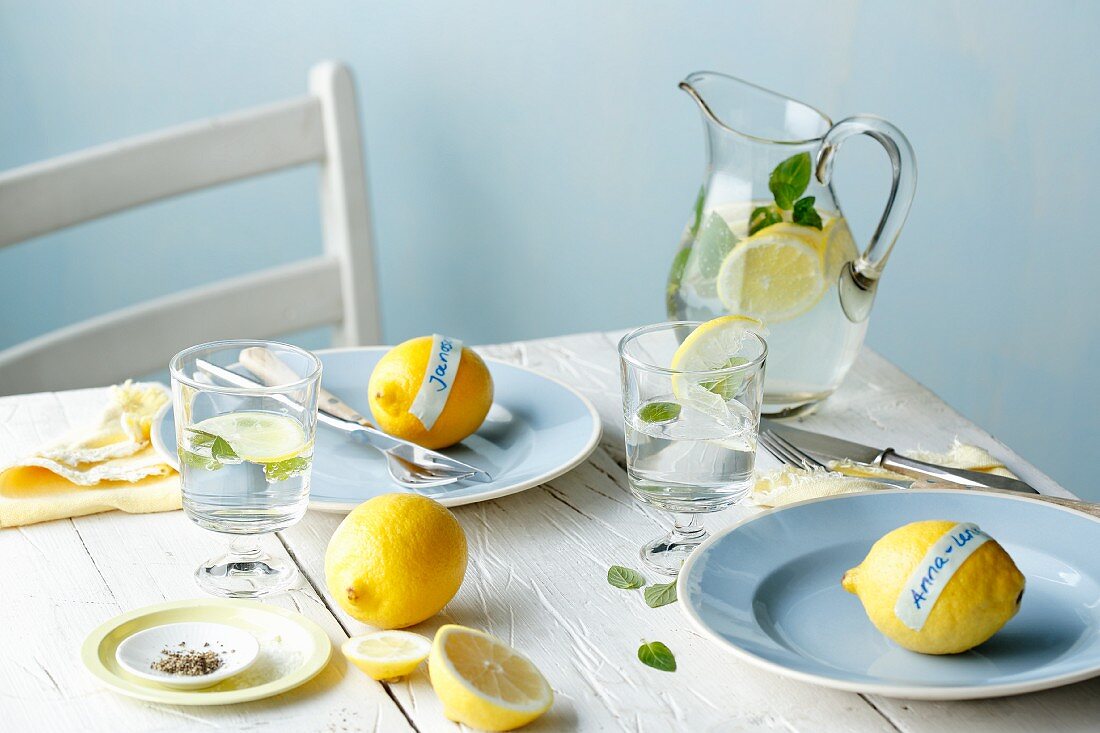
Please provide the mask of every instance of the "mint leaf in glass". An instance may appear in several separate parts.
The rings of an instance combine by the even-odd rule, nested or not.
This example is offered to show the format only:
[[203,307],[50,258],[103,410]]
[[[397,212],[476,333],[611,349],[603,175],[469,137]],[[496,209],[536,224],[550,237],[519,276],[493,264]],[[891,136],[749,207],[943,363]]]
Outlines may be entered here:
[[639,573],[633,569],[618,565],[614,565],[609,568],[607,575],[607,580],[610,585],[620,589],[636,589],[645,585],[645,578]]
[[188,466],[199,469],[214,471],[222,468],[222,463],[214,459],[181,448],[179,451],[181,461]]
[[[744,375],[740,373],[735,373],[718,379],[700,382],[700,386],[717,395],[727,402],[735,397],[741,387]],[[738,356],[730,358],[722,368],[729,368],[739,366],[748,363],[748,359]]]
[[301,474],[310,467],[310,459],[305,457],[298,456],[274,463],[269,463],[264,465],[264,472],[266,481],[272,483],[285,480]]
[[187,427],[186,431],[191,434],[190,439],[192,447],[210,447],[219,437],[215,435],[192,427]]
[[726,221],[716,213],[710,213],[697,236],[693,247],[696,266],[700,276],[706,279],[715,278],[718,274],[724,259],[737,243],[738,239],[730,229]]
[[775,206],[761,206],[753,209],[750,219],[749,226],[749,234],[750,236],[765,228],[783,221],[782,214],[779,208]]
[[804,152],[795,155],[782,162],[774,169],[769,178],[769,188],[773,195],[777,206],[785,211],[791,209],[794,203],[805,191],[809,184],[812,166],[809,152]]
[[677,601],[677,596],[676,581],[668,583],[651,585],[645,588],[644,593],[644,598],[647,605],[652,608],[657,608]]
[[822,229],[823,225],[822,219],[814,207],[815,197],[809,196],[799,200],[794,204],[792,218],[793,222],[800,225]]
[[644,405],[639,409],[637,414],[640,419],[647,423],[665,423],[673,421],[678,418],[682,408],[679,404],[672,402],[651,402]]
[[241,460],[229,443],[223,438],[219,436],[215,436],[215,438],[211,445],[211,457],[221,463],[239,463]]
[[673,672],[676,670],[676,662],[672,653],[665,644],[658,642],[643,642],[638,651],[638,658],[643,664],[662,671]]

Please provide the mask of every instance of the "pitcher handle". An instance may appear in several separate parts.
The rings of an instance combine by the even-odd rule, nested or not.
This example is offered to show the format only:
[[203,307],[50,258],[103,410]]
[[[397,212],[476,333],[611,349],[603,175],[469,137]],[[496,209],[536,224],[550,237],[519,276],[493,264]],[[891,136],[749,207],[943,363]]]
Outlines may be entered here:
[[917,173],[915,157],[911,145],[903,133],[890,122],[874,115],[856,115],[840,121],[831,128],[824,137],[817,155],[815,174],[818,181],[825,186],[829,184],[836,152],[844,141],[853,135],[865,134],[877,141],[886,151],[891,162],[892,174],[891,190],[882,216],[866,248],[856,261],[848,265],[838,282],[841,304],[846,315],[852,322],[862,322],[869,315],[878,281],[910,209],[915,192]]

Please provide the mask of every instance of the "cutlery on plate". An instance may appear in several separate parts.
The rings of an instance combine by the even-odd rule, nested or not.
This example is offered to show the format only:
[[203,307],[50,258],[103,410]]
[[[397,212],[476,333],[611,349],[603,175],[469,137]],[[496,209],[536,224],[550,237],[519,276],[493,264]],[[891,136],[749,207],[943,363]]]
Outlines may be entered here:
[[[375,428],[363,419],[363,424],[322,412],[319,407],[318,420],[322,423],[348,433],[353,439],[377,449],[385,456],[390,477],[400,486],[411,489],[422,489],[445,485],[468,479],[481,482],[491,481],[489,474],[473,466],[407,441],[390,436]],[[196,366],[208,375],[237,386],[252,386],[261,383],[237,373],[202,360],[196,360]],[[344,408],[353,414],[354,410],[341,402]],[[270,381],[286,383],[282,378]],[[327,393],[329,398],[338,401],[331,393]]]
[[[1024,494],[1028,498],[1071,508],[1100,518],[1100,504],[1074,499],[1042,495],[1036,492],[1032,494],[1025,492],[979,486],[972,486],[940,480],[921,479],[914,481],[881,477],[860,477],[897,488],[946,488],[1015,495]],[[758,435],[759,442],[776,458],[784,464],[811,470],[815,468],[828,469],[824,464],[789,441],[770,428],[765,427]]]
[[879,449],[826,435],[787,426],[768,419],[761,419],[762,432],[768,432],[783,437],[789,443],[818,460],[849,460],[857,464],[885,469],[908,476],[970,487],[983,487],[1035,494],[1040,493],[1024,482],[1014,478],[949,467],[928,463],[900,455],[891,448]]

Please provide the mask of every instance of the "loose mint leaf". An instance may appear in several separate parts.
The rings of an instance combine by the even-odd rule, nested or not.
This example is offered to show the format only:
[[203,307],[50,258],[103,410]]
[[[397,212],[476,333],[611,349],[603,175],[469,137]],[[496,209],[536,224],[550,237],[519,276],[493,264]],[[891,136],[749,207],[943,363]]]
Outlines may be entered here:
[[264,466],[264,471],[266,480],[272,483],[285,480],[301,474],[310,467],[311,459],[300,456],[287,459],[279,462],[266,464]]
[[[741,387],[744,375],[740,373],[735,373],[717,380],[700,382],[700,386],[717,395],[727,402],[735,397]],[[748,359],[738,356],[730,358],[722,368],[729,368],[739,366],[748,363]]]
[[730,229],[725,219],[716,213],[712,213],[707,218],[695,241],[694,246],[696,268],[701,276],[708,279],[716,277],[726,256],[736,244],[738,239]]
[[815,197],[809,196],[799,200],[794,204],[792,218],[793,222],[800,225],[822,229],[823,225],[822,219],[814,207]]
[[636,589],[645,585],[645,578],[639,573],[633,569],[617,565],[609,567],[607,575],[607,580],[610,585],[620,589]]
[[694,237],[697,233],[701,224],[704,204],[705,200],[705,187],[701,186],[698,193],[694,208],[694,219],[690,231],[691,236]]
[[192,427],[185,428],[191,435],[190,441],[193,447],[209,447],[217,440],[218,436]]
[[212,471],[221,469],[223,464],[218,461],[181,448],[179,452],[180,457],[183,462],[190,467]]
[[643,642],[638,651],[638,657],[641,662],[646,665],[661,671],[674,672],[676,669],[676,662],[672,653],[665,644],[658,642]]
[[808,152],[804,152],[795,155],[780,163],[772,172],[769,179],[769,187],[775,199],[776,204],[780,209],[787,210],[791,209],[793,204],[803,193],[809,185],[811,173],[811,159]]
[[763,206],[755,208],[752,212],[749,225],[749,232],[750,236],[765,228],[783,221],[782,214],[779,208],[775,206]]
[[651,402],[641,407],[638,411],[638,417],[645,422],[650,423],[657,423],[670,422],[676,419],[679,415],[681,411],[681,405],[671,402]]
[[644,598],[647,605],[652,608],[657,608],[677,601],[677,596],[676,581],[664,584],[656,584],[646,587],[644,591]]
[[237,463],[241,460],[228,442],[223,437],[215,436],[215,439],[211,445],[211,454],[212,458],[222,463]]

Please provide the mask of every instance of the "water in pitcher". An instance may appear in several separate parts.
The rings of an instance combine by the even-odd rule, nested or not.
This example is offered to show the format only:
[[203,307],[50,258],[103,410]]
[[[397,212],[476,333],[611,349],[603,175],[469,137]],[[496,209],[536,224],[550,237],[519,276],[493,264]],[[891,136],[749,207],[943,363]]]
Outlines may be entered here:
[[803,214],[806,224],[793,222],[793,212],[778,210],[770,200],[721,205],[704,214],[701,208],[685,233],[670,274],[666,302],[671,319],[705,320],[729,313],[755,316],[766,324],[770,363],[764,393],[765,412],[773,412],[823,399],[837,388],[857,355],[868,321],[853,323],[842,311],[837,285],[840,272],[859,256],[845,219],[835,212],[816,210],[816,217]]

